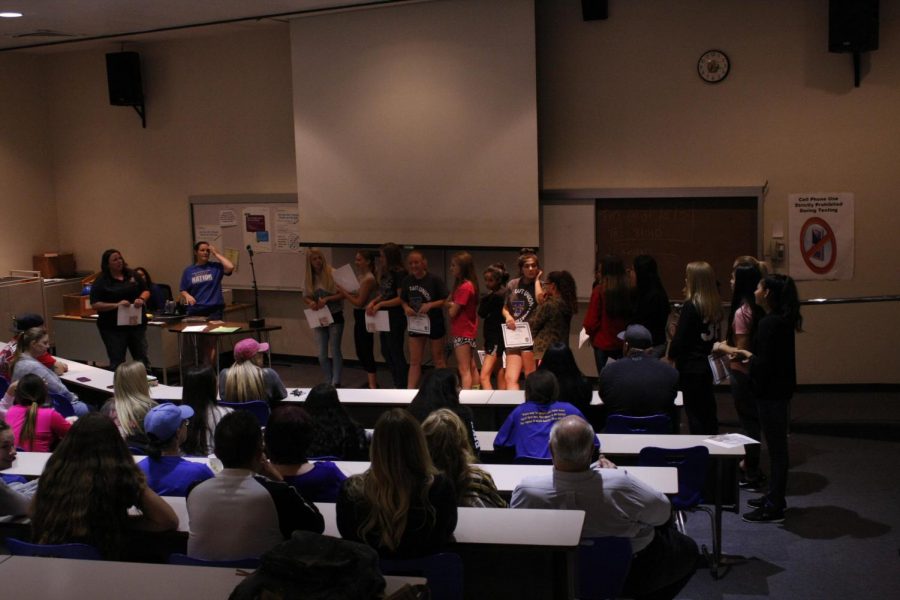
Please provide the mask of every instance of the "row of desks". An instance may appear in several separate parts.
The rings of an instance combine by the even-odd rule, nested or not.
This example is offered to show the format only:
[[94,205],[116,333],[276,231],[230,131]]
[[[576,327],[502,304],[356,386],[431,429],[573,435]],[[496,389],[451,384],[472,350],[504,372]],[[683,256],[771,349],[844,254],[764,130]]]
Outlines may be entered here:
[[[235,586],[242,582],[247,574],[244,570],[231,568],[106,561],[95,561],[15,556],[0,556],[0,577],[11,595],[29,598],[66,598],[72,600],[89,600],[121,595],[133,600],[193,600],[199,598],[228,598]],[[425,579],[413,577],[385,576],[385,596],[393,593],[406,584],[423,584]]]
[[[548,474],[553,468],[548,465],[485,464],[480,466],[490,473],[501,493],[510,494],[524,477]],[[631,475],[663,493],[671,494],[678,492],[677,469],[670,467],[635,467],[622,468]],[[3,474],[37,477],[42,473],[51,453],[41,452],[23,452],[18,452],[16,460],[11,468],[4,470]],[[363,473],[369,468],[370,463],[366,461],[334,461],[340,470],[348,476]],[[218,467],[216,459],[212,461],[206,457],[187,457],[191,461],[205,464],[215,471]],[[144,456],[135,456],[136,463],[143,460]]]

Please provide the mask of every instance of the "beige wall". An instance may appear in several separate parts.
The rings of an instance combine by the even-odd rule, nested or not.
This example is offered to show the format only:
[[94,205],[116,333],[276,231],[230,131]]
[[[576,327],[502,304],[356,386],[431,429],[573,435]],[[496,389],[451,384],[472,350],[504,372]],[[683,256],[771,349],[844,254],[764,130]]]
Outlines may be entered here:
[[[609,21],[584,23],[576,0],[538,2],[539,129],[543,188],[625,188],[769,186],[764,212],[766,235],[778,219],[787,227],[787,194],[798,192],[855,192],[856,262],[852,281],[800,283],[801,297],[837,297],[900,293],[900,252],[892,251],[890,241],[900,229],[895,190],[900,182],[895,164],[900,153],[900,15],[897,3],[882,3],[881,48],[863,60],[870,63],[860,88],[854,88],[850,56],[827,53],[827,3],[817,1],[657,0],[611,3]],[[900,323],[900,304],[806,308],[808,333],[798,337],[799,377],[803,383],[900,382],[900,362],[892,358]],[[696,62],[705,49],[723,49],[734,65],[725,83],[705,85],[696,74]]]
[[[608,22],[583,23],[577,0],[537,0],[539,134],[542,188],[762,186],[768,180],[764,227],[786,218],[786,194],[813,191],[853,191],[856,195],[856,274],[852,281],[801,284],[804,297],[900,294],[900,255],[889,244],[900,230],[894,197],[899,180],[894,165],[900,153],[900,67],[898,6],[882,2],[881,49],[871,54],[861,88],[853,89],[850,57],[826,53],[827,11],[822,1],[712,0],[613,2]],[[50,55],[0,54],[0,198],[7,217],[0,226],[0,269],[29,266],[31,253],[47,249],[74,250],[81,266],[94,269],[104,248],[118,246],[131,264],[144,263],[158,280],[174,283],[190,257],[189,194],[296,192],[291,94],[290,44],[287,25],[253,24],[243,30],[185,40],[144,42],[133,48],[141,52],[148,106],[148,130],[130,108],[108,106],[103,54],[121,49],[118,44]],[[799,337],[802,383],[900,382],[900,369],[893,357],[900,316],[897,304],[806,309],[809,332]],[[289,333],[276,340],[280,351],[311,353],[310,335],[291,315],[294,299],[281,295],[270,299],[272,317],[287,323]],[[705,86],[696,75],[696,59],[708,48],[725,49],[735,66],[726,83]],[[344,348],[353,347],[348,330]]]
[[138,115],[131,108],[108,105],[104,53],[120,49],[112,46],[47,56],[56,195],[59,202],[60,233],[63,246],[76,249],[81,264],[97,270],[103,249],[117,247],[132,266],[145,265],[156,279],[177,286],[181,271],[191,258],[191,238],[188,195],[205,194],[294,192],[296,188],[291,107],[289,41],[287,25],[261,25],[223,36],[205,36],[190,40],[144,43],[132,49],[140,51],[148,115],[148,129],[142,129]]
[[48,105],[45,91],[45,72],[42,62],[36,57],[0,54],[0,209],[3,215],[0,219],[0,276],[7,276],[10,269],[31,269],[33,255],[71,249],[60,245],[56,203],[52,181],[51,142],[46,120]]

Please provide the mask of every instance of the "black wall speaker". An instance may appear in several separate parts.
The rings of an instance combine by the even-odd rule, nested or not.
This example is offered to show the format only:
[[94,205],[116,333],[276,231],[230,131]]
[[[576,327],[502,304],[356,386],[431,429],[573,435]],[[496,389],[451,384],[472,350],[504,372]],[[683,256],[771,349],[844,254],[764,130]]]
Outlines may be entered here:
[[608,0],[582,0],[583,21],[606,20],[608,17]]
[[116,106],[139,106],[143,104],[143,97],[140,67],[140,55],[136,52],[120,52],[106,54],[107,75],[110,104]]
[[845,52],[856,53],[877,50],[879,41],[879,0],[829,0],[829,52]]

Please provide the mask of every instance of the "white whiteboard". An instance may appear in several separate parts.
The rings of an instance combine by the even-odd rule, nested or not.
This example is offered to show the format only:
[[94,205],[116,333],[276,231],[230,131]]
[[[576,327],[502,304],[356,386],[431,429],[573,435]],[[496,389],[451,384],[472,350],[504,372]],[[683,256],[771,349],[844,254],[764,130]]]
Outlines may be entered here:
[[[216,231],[220,237],[212,242],[220,252],[225,253],[227,249],[239,252],[234,273],[223,281],[223,287],[238,289],[252,289],[252,279],[249,254],[247,250],[246,225],[243,214],[245,208],[262,208],[262,213],[268,215],[269,220],[265,225],[272,251],[268,252],[257,249],[253,258],[258,287],[262,290],[302,291],[305,274],[306,251],[301,247],[288,251],[279,251],[276,237],[279,226],[274,222],[276,214],[297,209],[297,196],[293,194],[245,194],[241,195],[191,196],[190,200],[193,238],[192,244],[198,240],[211,238],[210,231]],[[231,222],[233,216],[235,225],[222,225]]]

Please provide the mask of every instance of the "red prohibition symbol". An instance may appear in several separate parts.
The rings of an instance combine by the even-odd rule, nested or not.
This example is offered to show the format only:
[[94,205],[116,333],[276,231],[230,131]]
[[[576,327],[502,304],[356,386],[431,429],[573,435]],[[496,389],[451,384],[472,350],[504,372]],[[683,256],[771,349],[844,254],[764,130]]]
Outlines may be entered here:
[[801,228],[800,235],[800,246],[801,254],[806,265],[811,271],[817,274],[826,274],[834,267],[837,256],[837,248],[836,237],[830,225],[824,220],[818,217],[812,217],[805,222]]

